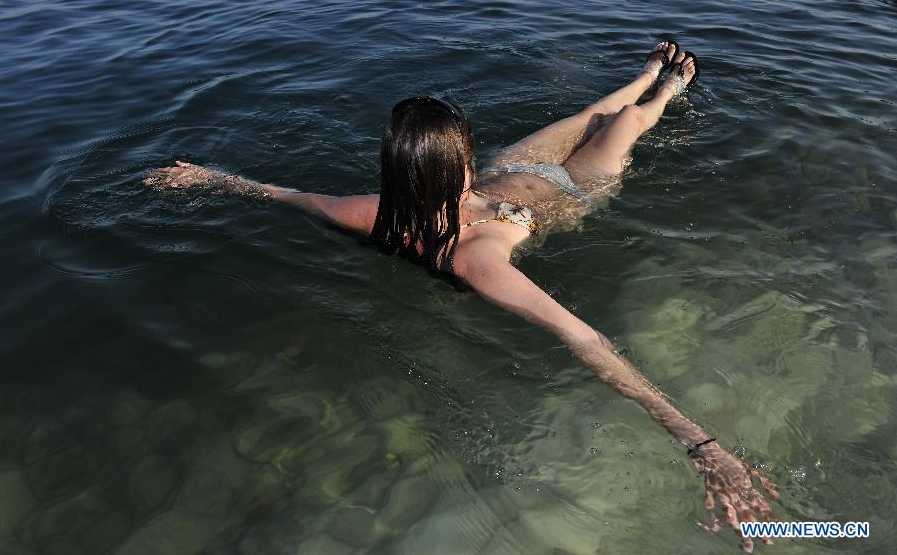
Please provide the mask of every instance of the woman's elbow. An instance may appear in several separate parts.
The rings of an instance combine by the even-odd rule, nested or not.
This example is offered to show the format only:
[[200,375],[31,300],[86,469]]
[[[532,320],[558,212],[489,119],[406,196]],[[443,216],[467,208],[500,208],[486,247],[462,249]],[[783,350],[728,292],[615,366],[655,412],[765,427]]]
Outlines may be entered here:
[[564,341],[572,350],[576,351],[583,349],[596,350],[594,349],[614,351],[615,348],[612,342],[605,336],[596,330],[584,324],[581,329],[573,330],[562,338]]

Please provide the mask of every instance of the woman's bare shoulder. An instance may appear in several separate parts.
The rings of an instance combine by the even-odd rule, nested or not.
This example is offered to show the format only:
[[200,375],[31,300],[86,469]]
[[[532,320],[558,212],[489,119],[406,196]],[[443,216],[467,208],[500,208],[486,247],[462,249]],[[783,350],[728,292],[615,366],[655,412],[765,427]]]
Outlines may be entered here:
[[496,221],[470,227],[465,229],[457,246],[453,258],[453,273],[459,278],[465,281],[475,280],[487,266],[494,262],[502,262],[506,263],[510,260],[513,249],[519,244],[527,239],[528,233],[521,234],[517,227]]

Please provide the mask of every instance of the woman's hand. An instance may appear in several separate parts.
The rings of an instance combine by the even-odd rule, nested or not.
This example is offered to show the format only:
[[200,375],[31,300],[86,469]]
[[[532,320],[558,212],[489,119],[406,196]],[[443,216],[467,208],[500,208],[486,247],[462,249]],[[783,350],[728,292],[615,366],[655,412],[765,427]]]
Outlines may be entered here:
[[187,188],[195,186],[209,187],[214,183],[222,181],[226,176],[226,174],[197,165],[191,164],[186,162],[176,161],[177,166],[153,169],[144,179],[144,184],[158,189],[181,188]]
[[271,199],[272,195],[266,188],[266,186],[254,181],[201,166],[180,161],[176,161],[176,166],[152,170],[143,180],[145,185],[158,189],[171,189],[198,188],[211,193],[242,196],[265,200]]
[[[750,467],[746,462],[729,452],[714,441],[694,449],[690,456],[696,467],[705,477],[706,496],[704,502],[711,520],[710,525],[702,525],[706,529],[714,532],[720,529],[720,520],[715,510],[718,504],[728,525],[741,535],[739,522],[757,521],[759,516],[767,520],[775,520],[770,504],[754,486],[751,478],[756,478],[769,498],[773,500],[779,496],[776,487],[759,469]],[[753,542],[751,538],[742,538],[742,549],[749,554],[753,549]],[[772,543],[768,538],[763,538],[764,543]]]

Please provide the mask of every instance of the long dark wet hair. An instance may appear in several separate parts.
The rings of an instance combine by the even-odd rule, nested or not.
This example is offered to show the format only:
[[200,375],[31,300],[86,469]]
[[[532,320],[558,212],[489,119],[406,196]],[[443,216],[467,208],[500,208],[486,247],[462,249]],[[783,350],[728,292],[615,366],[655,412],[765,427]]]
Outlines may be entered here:
[[370,238],[384,249],[423,264],[432,271],[445,269],[450,264],[460,233],[459,205],[465,182],[465,168],[473,169],[474,142],[469,120],[460,108],[447,102],[427,97],[416,97],[404,100],[395,106],[381,141],[381,188],[378,210]]

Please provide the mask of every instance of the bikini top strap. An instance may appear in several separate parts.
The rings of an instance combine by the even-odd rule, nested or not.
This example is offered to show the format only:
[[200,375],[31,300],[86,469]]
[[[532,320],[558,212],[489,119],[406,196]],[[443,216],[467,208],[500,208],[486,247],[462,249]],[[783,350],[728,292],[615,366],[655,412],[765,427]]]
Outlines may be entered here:
[[525,228],[531,233],[535,233],[538,229],[538,225],[535,221],[530,208],[515,205],[504,202],[500,202],[497,208],[495,218],[483,219],[467,223],[464,227],[495,221],[514,224]]
[[468,223],[463,227],[467,227],[475,225],[489,222],[493,221],[497,221],[497,219],[495,218],[491,218],[489,219],[485,219],[474,221]]

